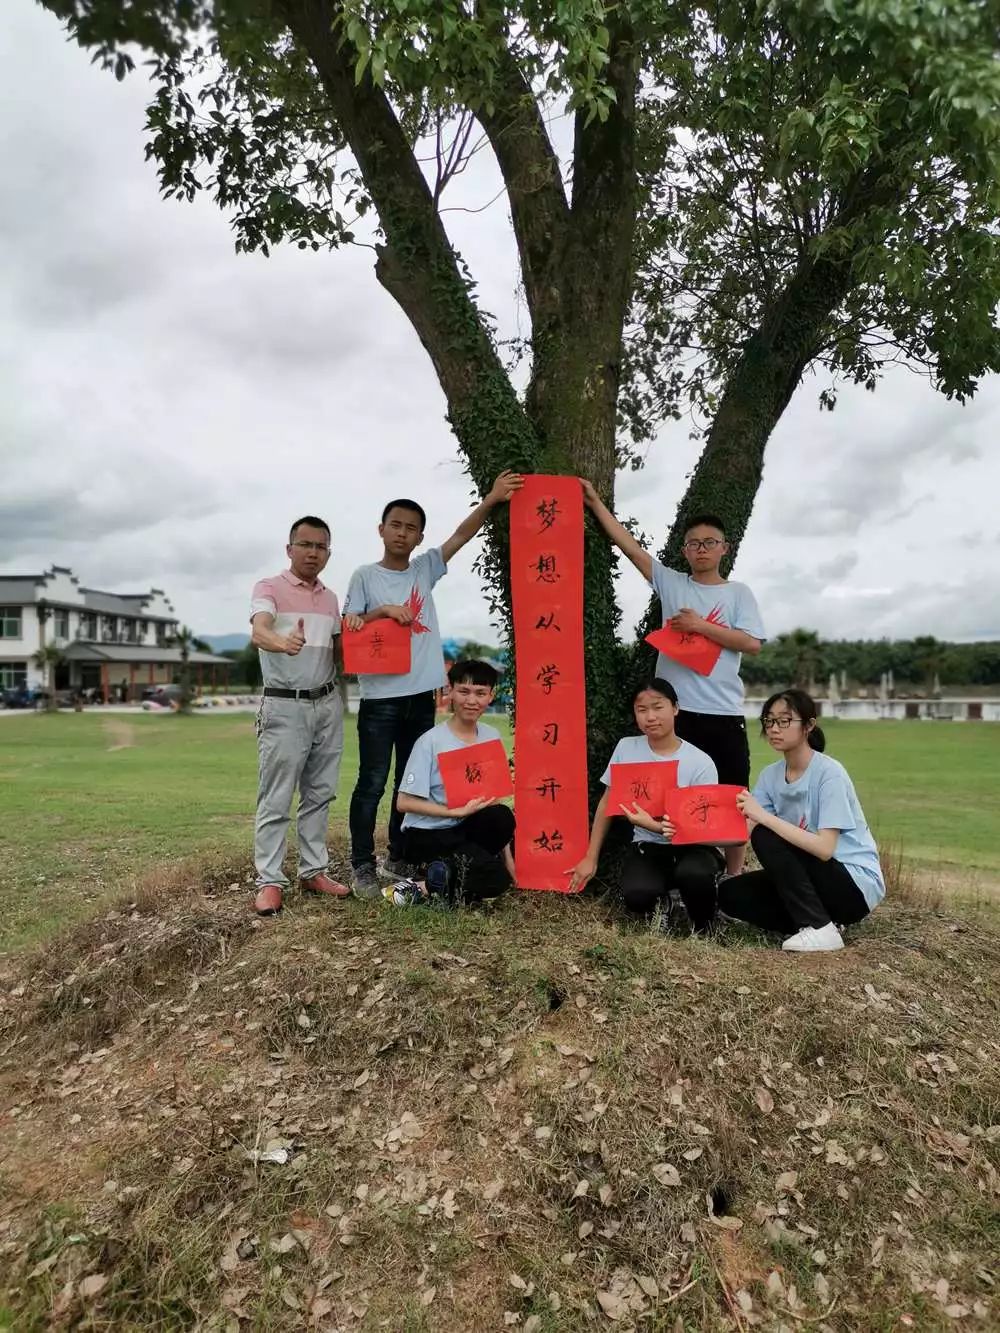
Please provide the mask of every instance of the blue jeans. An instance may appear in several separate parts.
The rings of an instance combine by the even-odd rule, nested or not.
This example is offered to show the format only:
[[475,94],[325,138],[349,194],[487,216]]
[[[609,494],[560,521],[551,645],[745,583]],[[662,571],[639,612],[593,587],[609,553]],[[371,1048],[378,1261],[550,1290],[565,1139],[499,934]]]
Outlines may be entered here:
[[405,859],[404,839],[401,831],[402,817],[396,809],[396,796],[412,749],[417,739],[435,725],[435,696],[433,690],[414,695],[361,701],[358,715],[359,771],[350,806],[351,862],[354,869],[375,863],[374,838],[378,807],[386,788],[394,750],[395,768],[391,811],[388,830],[389,856],[396,861]]

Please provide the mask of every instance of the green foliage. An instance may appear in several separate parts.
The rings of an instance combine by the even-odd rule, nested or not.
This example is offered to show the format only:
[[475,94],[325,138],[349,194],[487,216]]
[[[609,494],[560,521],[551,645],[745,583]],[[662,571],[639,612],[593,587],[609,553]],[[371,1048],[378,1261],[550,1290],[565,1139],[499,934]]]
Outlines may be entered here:
[[813,631],[799,629],[766,641],[759,655],[744,657],[741,673],[748,686],[808,684],[810,676],[823,688],[830,674],[846,674],[850,686],[877,687],[884,673],[892,672],[896,687],[926,689],[937,675],[943,685],[1000,687],[1000,642],[947,643],[926,635],[910,640],[854,640],[824,641]]
[[[838,378],[874,388],[886,362],[900,359],[925,370],[942,393],[966,399],[984,373],[1000,368],[996,307],[1000,296],[1000,244],[994,227],[1000,201],[1000,72],[996,37],[1000,5],[949,0],[916,6],[908,1],[831,0],[806,4],[779,0],[755,9],[733,2],[695,11],[684,63],[667,51],[661,77],[640,104],[641,176],[648,203],[640,218],[637,263],[640,276],[629,337],[622,419],[634,441],[648,440],[660,421],[692,409],[699,424],[711,420],[753,337],[769,345],[784,332],[800,340],[802,367],[813,360],[830,372],[820,405],[834,407]],[[818,316],[796,306],[797,284],[821,261],[830,261],[841,286]]]

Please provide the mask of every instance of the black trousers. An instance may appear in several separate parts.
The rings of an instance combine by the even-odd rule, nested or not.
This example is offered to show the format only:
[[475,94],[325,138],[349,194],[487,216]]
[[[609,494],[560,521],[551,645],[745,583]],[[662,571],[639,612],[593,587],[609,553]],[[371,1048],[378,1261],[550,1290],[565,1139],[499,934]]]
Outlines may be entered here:
[[448,864],[458,896],[465,901],[477,901],[498,896],[510,886],[510,877],[501,856],[504,848],[512,841],[515,829],[515,816],[509,807],[498,804],[477,811],[455,825],[439,829],[411,828],[404,830],[406,859],[423,868],[432,860],[443,860]]
[[395,767],[388,831],[389,856],[394,860],[403,860],[402,815],[396,810],[396,797],[410,754],[417,739],[435,724],[435,696],[432,690],[415,695],[361,700],[358,716],[359,764],[357,781],[350,803],[351,864],[356,869],[375,864],[374,839],[378,807],[385,790],[394,753]]
[[702,930],[710,924],[716,912],[716,881],[724,861],[716,848],[702,845],[687,845],[675,848],[665,844],[634,841],[628,851],[622,873],[622,893],[627,910],[637,914],[648,914],[673,888],[677,889],[695,929]]
[[675,729],[677,735],[708,755],[716,766],[719,783],[748,786],[750,773],[750,753],[745,720],[742,715],[719,715],[690,712],[682,709],[677,715]]
[[719,888],[719,907],[726,915],[749,922],[764,929],[789,935],[807,926],[818,928],[830,923],[849,924],[862,920],[870,910],[863,895],[844,865],[834,859],[824,861],[790,844],[770,829],[757,825],[751,835],[751,844],[763,869],[726,879]]

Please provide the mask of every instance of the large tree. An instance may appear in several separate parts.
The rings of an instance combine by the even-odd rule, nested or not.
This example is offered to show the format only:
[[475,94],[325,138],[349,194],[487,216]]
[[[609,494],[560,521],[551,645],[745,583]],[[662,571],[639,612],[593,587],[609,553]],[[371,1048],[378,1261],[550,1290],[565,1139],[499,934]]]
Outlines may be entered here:
[[[587,474],[609,502],[624,447],[618,412],[640,440],[693,397],[713,422],[690,497],[723,510],[738,545],[759,481],[764,444],[809,362],[824,355],[850,376],[878,357],[870,330],[881,326],[914,356],[951,359],[957,373],[941,383],[948,392],[970,392],[975,374],[997,363],[992,316],[999,274],[985,213],[999,178],[995,113],[1000,85],[994,45],[997,4],[966,0],[825,0],[697,6],[656,0],[118,0],[42,0],[98,58],[124,78],[137,45],[151,65],[149,148],[166,195],[190,199],[206,188],[233,220],[238,250],[264,250],[283,241],[317,249],[350,243],[374,220],[377,279],[405,312],[435,368],[460,449],[481,492],[502,467]],[[530,323],[525,393],[518,394],[471,275],[444,228],[441,197],[479,140],[491,148],[506,192]],[[621,716],[612,557],[605,542],[588,530],[585,573],[589,738],[602,763]],[[505,531],[502,518],[491,529],[485,567],[498,610],[508,599]],[[564,110],[572,116],[572,146],[561,161],[548,128],[549,117]],[[967,326],[954,319],[963,291],[973,304]]]
[[640,189],[636,292],[627,339],[629,371],[621,410],[634,442],[646,442],[662,419],[691,410],[706,442],[661,558],[677,565],[686,515],[705,510],[722,513],[737,550],[761,479],[766,443],[808,367],[820,371],[820,406],[833,409],[839,380],[875,388],[886,364],[899,362],[929,378],[938,391],[964,402],[983,374],[1000,369],[1000,240],[998,236],[1000,137],[1000,5],[979,0],[836,0],[758,5],[722,0],[709,11],[694,10],[689,62],[670,62],[662,83],[641,100]]

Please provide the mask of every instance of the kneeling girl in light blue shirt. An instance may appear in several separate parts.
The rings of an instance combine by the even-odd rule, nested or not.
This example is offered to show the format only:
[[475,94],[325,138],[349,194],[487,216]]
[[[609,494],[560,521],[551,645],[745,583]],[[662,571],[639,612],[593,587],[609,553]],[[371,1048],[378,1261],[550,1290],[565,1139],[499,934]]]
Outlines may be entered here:
[[726,914],[787,936],[781,948],[791,952],[831,951],[844,947],[839,926],[860,921],[883,899],[885,887],[877,850],[852,782],[842,764],[824,753],[825,738],[817,723],[817,706],[809,694],[797,688],[774,693],[764,704],[761,714],[762,733],[782,759],[761,771],[752,793],[744,792],[737,801],[751,828],[751,844],[763,869],[726,880],[720,888],[720,909]]
[[[595,873],[599,855],[613,816],[625,816],[634,827],[633,840],[622,869],[622,894],[626,908],[635,915],[646,916],[659,904],[668,905],[671,888],[677,890],[696,933],[707,933],[716,912],[716,881],[723,867],[723,857],[715,846],[693,844],[671,847],[671,839],[675,831],[668,818],[653,818],[639,807],[611,809],[608,804],[610,791],[606,791],[596,807],[587,854],[570,873],[570,890],[581,889]],[[614,764],[676,762],[676,786],[714,785],[718,781],[716,768],[709,756],[676,734],[677,695],[673,685],[661,677],[641,683],[633,695],[633,712],[640,735],[620,739],[600,780],[610,789]]]

